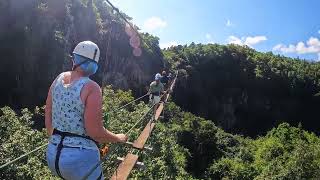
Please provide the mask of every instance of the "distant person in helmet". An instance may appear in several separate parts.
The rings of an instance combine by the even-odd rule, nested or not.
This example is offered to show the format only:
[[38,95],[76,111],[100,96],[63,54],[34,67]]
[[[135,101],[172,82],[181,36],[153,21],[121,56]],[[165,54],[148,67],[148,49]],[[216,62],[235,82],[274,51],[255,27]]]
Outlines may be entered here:
[[154,112],[155,112],[158,106],[157,104],[160,102],[160,97],[161,93],[165,93],[164,88],[164,86],[160,81],[162,77],[158,72],[155,76],[155,81],[153,81],[150,85],[149,91],[148,93],[150,94],[149,99],[151,104],[154,105]]
[[163,71],[162,73],[161,82],[164,86],[165,88],[166,86],[167,84],[168,86],[169,80],[169,79],[166,73],[166,71]]
[[171,71],[168,76],[167,76],[169,80],[169,84],[171,82],[173,77]]
[[[126,142],[127,136],[123,134],[115,134],[105,129],[102,120],[102,96],[101,89],[97,83],[88,78],[89,76],[95,74],[98,68],[98,62],[100,54],[100,50],[96,44],[90,41],[83,41],[76,46],[73,52],[73,67],[71,71],[61,73],[53,82],[49,90],[46,102],[45,117],[45,123],[47,131],[50,137],[46,155],[49,169],[56,175],[63,179],[72,180],[82,179],[100,160],[99,150],[96,143],[117,142]],[[103,179],[102,169],[100,165],[87,179]]]

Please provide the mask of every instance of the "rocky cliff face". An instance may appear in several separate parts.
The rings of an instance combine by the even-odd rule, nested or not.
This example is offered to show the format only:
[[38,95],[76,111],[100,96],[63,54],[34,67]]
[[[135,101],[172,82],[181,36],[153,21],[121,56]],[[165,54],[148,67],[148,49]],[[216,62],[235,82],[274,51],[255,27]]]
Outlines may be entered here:
[[144,92],[144,85],[148,85],[154,74],[163,68],[163,59],[159,47],[157,38],[147,34],[142,35],[151,46],[146,46],[141,43],[142,54],[139,56],[133,56],[133,48],[130,44],[130,38],[125,30],[126,24],[102,1],[65,0],[42,2],[43,1],[27,0],[22,2],[18,0],[2,0],[0,4],[0,52],[1,56],[0,67],[0,74],[2,78],[0,89],[1,106],[7,105],[18,108],[44,104],[48,89],[51,83],[58,74],[66,70],[70,70],[72,65],[70,55],[77,43],[84,40],[90,40],[96,42],[100,48],[101,54],[98,73],[92,77],[95,80],[102,85],[112,84],[116,88],[132,89],[138,95]]
[[316,63],[308,63],[300,60],[296,60],[273,55],[269,53],[260,53],[246,47],[232,46],[191,44],[190,46],[179,46],[168,49],[164,53],[169,62],[175,62],[174,68],[179,69],[180,74],[176,86],[173,97],[175,102],[182,108],[202,117],[210,119],[216,123],[217,125],[230,132],[243,134],[252,136],[261,135],[273,127],[284,121],[296,126],[301,122],[302,126],[307,129],[319,133],[318,112],[317,108],[320,103],[320,97],[314,95],[320,90],[319,83],[320,78],[319,73],[320,65]]

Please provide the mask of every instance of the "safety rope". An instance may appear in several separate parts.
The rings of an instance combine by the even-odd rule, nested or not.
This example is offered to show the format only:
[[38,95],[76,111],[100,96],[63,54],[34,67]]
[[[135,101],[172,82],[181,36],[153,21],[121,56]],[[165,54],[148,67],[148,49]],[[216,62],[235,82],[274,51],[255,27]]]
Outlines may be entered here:
[[0,169],[2,169],[14,163],[19,160],[24,158],[33,153],[47,146],[49,144],[47,143],[44,144],[29,152],[24,154],[19,157],[8,162],[0,166]]
[[124,105],[118,108],[114,109],[113,109],[110,111],[109,112],[110,114],[116,112],[117,112],[131,104],[147,96],[149,94],[146,94],[142,96]]

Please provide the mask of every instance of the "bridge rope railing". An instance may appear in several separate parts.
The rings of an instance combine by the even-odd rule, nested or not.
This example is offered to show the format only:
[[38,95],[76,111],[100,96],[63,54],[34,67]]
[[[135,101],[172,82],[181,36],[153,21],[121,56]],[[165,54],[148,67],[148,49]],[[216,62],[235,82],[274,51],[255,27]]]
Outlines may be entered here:
[[139,100],[143,99],[144,97],[148,96],[148,93],[144,95],[131,101],[120,107],[115,109],[113,109],[107,113],[109,113],[109,114],[118,112],[128,106],[138,101]]
[[42,150],[40,149],[47,147],[48,143],[49,142],[47,142],[31,151],[24,154],[4,164],[0,166],[0,170],[20,160],[27,157],[28,156],[38,151],[38,150]]

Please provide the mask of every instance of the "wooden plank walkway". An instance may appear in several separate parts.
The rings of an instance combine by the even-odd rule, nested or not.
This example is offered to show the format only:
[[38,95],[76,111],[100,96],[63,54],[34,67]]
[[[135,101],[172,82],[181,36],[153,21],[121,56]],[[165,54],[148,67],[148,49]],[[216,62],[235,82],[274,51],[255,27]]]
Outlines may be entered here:
[[138,139],[134,141],[133,146],[135,148],[139,149],[143,149],[144,146],[147,140],[151,134],[152,131],[155,125],[155,121],[158,120],[164,107],[163,103],[160,103],[160,104],[155,114],[154,121],[150,120],[146,126],[145,127],[141,134],[139,135]]
[[131,171],[135,165],[138,159],[138,155],[133,155],[135,154],[128,153],[124,160],[120,165],[111,178],[111,180],[126,180],[130,174]]
[[164,103],[160,103],[158,108],[157,109],[154,117],[154,121],[158,120],[161,114],[164,107]]
[[175,78],[172,83],[169,89],[169,93],[166,94],[165,101],[166,103],[168,101],[170,94],[172,91],[176,81],[176,78]]
[[140,135],[137,140],[134,141],[133,146],[135,148],[139,149],[143,149],[144,146],[152,131],[155,125],[155,123],[151,121],[149,121]]

